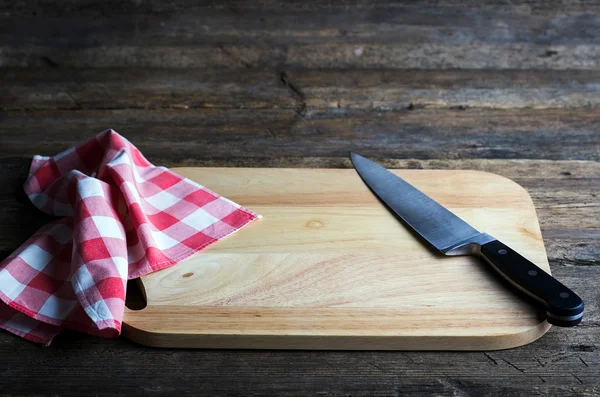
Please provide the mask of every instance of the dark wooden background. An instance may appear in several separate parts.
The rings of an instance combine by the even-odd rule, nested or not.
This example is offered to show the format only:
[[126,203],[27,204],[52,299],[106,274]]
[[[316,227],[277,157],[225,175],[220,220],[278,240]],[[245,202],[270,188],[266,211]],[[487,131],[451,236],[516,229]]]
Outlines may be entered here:
[[123,339],[102,339],[66,331],[48,349],[0,331],[0,395],[242,395],[397,396],[431,394],[442,396],[600,395],[600,313],[598,305],[600,276],[600,3],[588,1],[478,1],[472,0],[287,2],[282,0],[231,1],[200,5],[195,1],[0,0],[0,256],[5,257],[47,220],[28,203],[21,189],[32,154],[53,155],[109,127],[128,137],[154,162],[161,165],[348,167],[347,152],[354,149],[394,167],[487,170],[512,178],[528,189],[536,205],[553,273],[585,298],[587,313],[582,325],[574,329],[553,328],[541,339],[520,349],[489,352],[349,352],[181,350],[144,348]]

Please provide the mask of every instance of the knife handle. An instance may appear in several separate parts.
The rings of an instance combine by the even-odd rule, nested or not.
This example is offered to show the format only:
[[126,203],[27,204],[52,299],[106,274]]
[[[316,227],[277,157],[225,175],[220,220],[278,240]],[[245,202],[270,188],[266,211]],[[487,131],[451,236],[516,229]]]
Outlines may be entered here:
[[563,327],[571,327],[580,323],[584,312],[584,302],[580,297],[553,277],[506,245],[497,240],[481,245],[480,251],[481,256],[505,278],[522,291],[546,305],[547,311],[547,321],[551,324]]

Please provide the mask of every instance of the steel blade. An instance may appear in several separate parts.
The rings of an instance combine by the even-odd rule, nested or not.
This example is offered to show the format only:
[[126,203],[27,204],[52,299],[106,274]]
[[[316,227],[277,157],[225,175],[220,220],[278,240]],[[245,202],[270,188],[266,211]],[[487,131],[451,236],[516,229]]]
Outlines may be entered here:
[[481,233],[447,209],[387,169],[355,153],[351,153],[351,160],[357,172],[370,189],[395,213],[407,224],[438,250],[446,254],[455,249],[475,242],[480,243],[485,240],[494,240],[489,236]]

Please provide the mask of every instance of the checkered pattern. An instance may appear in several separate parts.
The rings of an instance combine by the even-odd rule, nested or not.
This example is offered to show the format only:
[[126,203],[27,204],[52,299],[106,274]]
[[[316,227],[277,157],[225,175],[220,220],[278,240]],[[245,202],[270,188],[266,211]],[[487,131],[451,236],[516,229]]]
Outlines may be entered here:
[[44,212],[61,218],[43,227],[0,264],[0,298],[6,305],[0,303],[0,327],[32,341],[47,344],[64,327],[108,337],[119,336],[124,310],[127,279],[135,278],[171,266],[255,220],[258,215],[205,188],[162,167],[155,167],[127,140],[111,129],[80,145],[51,158],[35,156],[24,189],[33,204]]

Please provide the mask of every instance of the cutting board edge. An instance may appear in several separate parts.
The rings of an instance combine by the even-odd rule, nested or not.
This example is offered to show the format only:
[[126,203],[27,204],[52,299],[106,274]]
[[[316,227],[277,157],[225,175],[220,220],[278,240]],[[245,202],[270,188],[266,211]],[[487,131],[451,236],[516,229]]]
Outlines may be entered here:
[[[188,167],[183,166],[179,167],[173,167],[169,169],[175,172],[177,172],[192,170],[214,170],[231,171],[236,170],[233,172],[244,171],[257,171],[266,170],[289,171],[312,172],[316,171],[355,172],[354,168],[309,168],[287,167],[282,168],[264,167]],[[396,172],[407,172],[411,173],[416,172],[420,173],[425,172],[446,173],[450,174],[458,172],[464,172],[488,175],[508,182],[518,188],[521,192],[526,194],[531,199],[528,190],[511,178],[492,172],[480,170],[466,169],[422,169],[400,168],[390,168],[389,171]]]
[[509,349],[524,346],[533,342],[542,337],[552,327],[545,321],[541,322],[522,332],[500,335],[475,336],[469,335],[449,337],[445,336],[379,336],[375,335],[357,336],[322,335],[268,335],[212,334],[168,333],[149,331],[133,326],[124,320],[122,331],[123,336],[133,342],[146,346],[162,348],[240,349],[279,350],[345,350],[368,351],[379,350],[402,351],[484,351]]

